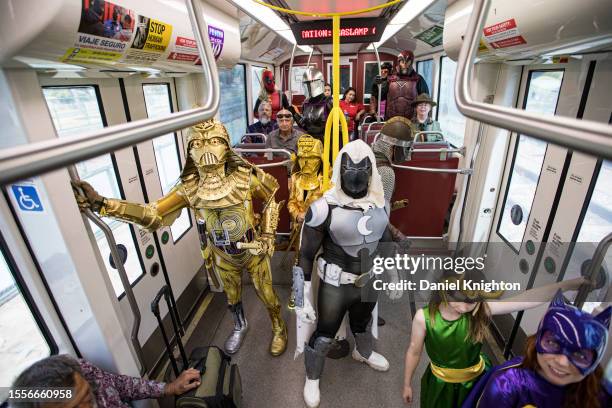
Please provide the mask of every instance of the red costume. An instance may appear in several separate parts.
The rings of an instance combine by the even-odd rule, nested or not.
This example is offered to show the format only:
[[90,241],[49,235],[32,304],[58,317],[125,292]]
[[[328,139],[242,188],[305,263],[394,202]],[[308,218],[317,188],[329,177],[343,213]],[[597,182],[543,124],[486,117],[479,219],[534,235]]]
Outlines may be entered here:
[[289,106],[286,96],[276,89],[275,84],[275,80],[273,72],[267,69],[263,71],[262,78],[263,88],[261,93],[254,106],[254,113],[255,117],[259,117],[258,109],[262,100],[266,100],[272,105],[272,114],[271,119],[276,121],[276,113],[283,108],[288,108]]
[[[413,103],[417,96],[422,93],[429,93],[429,89],[423,77],[416,72],[413,68],[414,54],[409,50],[401,52],[397,57],[396,62],[396,72],[388,78],[388,87],[387,100],[385,110],[385,117],[387,120],[395,116],[402,116],[412,121],[414,114],[414,108]],[[400,62],[406,62],[406,68],[400,68]]]

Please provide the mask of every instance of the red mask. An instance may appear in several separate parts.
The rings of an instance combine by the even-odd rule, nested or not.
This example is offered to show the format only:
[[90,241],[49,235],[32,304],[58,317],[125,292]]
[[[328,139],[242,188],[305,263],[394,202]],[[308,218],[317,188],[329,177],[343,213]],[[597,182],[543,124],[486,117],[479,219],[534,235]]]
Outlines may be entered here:
[[[398,74],[403,75],[408,75],[410,72],[411,67],[414,60],[414,55],[412,51],[408,50],[404,50],[397,56],[396,63],[396,69]],[[400,66],[400,61],[402,61],[406,62],[406,68],[401,70]]]
[[263,71],[262,77],[262,81],[265,88],[267,92],[271,93],[274,92],[275,88],[275,82],[274,75],[272,71],[266,69],[266,70]]

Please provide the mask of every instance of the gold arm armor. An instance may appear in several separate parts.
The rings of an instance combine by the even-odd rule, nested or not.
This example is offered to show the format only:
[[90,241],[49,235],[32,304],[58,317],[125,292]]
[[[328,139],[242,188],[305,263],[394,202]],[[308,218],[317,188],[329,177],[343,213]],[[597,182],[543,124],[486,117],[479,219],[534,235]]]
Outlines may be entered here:
[[165,196],[153,203],[145,204],[134,203],[123,200],[105,198],[102,206],[100,210],[100,215],[109,217],[135,224],[149,232],[152,232],[163,226],[170,226],[180,214],[182,209],[187,206],[187,202],[179,192],[179,186],[174,188]]
[[282,203],[275,203],[275,194],[279,187],[278,182],[274,177],[260,169],[254,168],[255,174],[252,175],[252,188],[253,195],[264,200],[265,204],[262,213],[262,217],[260,225],[260,233],[263,234],[275,235],[278,222],[279,213]]

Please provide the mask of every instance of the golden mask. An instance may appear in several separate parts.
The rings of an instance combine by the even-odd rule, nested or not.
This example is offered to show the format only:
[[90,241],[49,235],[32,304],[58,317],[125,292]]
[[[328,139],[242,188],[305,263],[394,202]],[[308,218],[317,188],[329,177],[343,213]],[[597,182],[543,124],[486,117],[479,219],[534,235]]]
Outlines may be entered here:
[[230,142],[229,135],[222,123],[214,119],[210,119],[193,126],[189,129],[187,140],[188,152],[195,165],[199,167],[206,166],[214,166],[224,163],[229,150]]

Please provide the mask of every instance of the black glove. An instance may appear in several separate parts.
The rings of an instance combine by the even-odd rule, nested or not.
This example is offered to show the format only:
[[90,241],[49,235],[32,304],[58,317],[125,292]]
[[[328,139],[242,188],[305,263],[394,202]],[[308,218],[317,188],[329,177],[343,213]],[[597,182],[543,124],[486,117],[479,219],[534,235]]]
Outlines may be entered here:
[[380,85],[384,83],[387,79],[382,77],[383,76],[377,75],[376,74],[374,81],[374,82],[376,85]]

